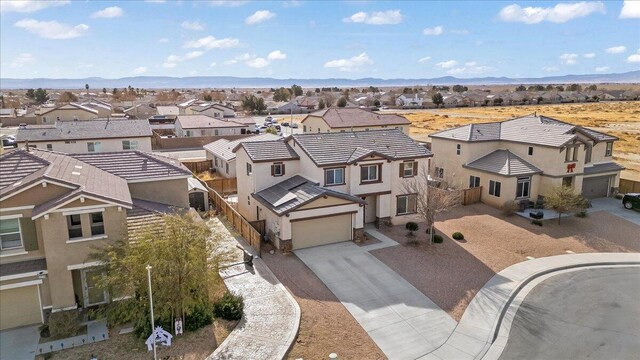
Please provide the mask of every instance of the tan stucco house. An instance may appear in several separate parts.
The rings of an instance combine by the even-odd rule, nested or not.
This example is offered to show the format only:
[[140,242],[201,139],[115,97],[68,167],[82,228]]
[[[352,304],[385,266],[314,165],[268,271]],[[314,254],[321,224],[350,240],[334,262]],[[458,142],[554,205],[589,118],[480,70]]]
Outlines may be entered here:
[[570,186],[587,198],[612,196],[617,192],[622,168],[612,160],[614,144],[616,137],[540,115],[534,114],[499,122],[466,125],[431,134],[433,158],[433,169],[436,177],[452,178],[461,181],[462,185],[470,187],[482,187],[481,201],[494,206],[501,206],[510,201],[535,201],[553,188],[561,185]]
[[233,151],[236,146],[242,142],[269,141],[281,138],[277,135],[265,133],[232,141],[225,139],[220,139],[203,146],[206,152],[206,156],[207,160],[211,161],[211,169],[214,169],[216,174],[224,178],[236,178],[236,155]]
[[28,142],[29,146],[44,149],[69,153],[102,152],[110,152],[136,150],[152,152],[151,139],[153,134],[148,119],[95,119],[82,121],[58,121],[50,125],[31,125],[21,126],[17,129],[16,138],[19,145],[23,146]]
[[132,227],[139,227],[150,222],[160,213],[189,208],[188,181],[192,174],[177,161],[137,151],[73,155],[37,149],[18,149],[0,156],[0,305],[0,330],[43,322],[47,311],[54,312],[82,307],[87,308],[107,302],[111,299],[108,293],[96,287],[96,275],[101,271],[100,264],[92,261],[88,257],[94,247],[107,242],[126,239]]
[[402,184],[408,178],[415,177],[420,169],[428,169],[431,152],[397,129],[357,132],[339,132],[295,135],[275,141],[243,142],[235,147],[238,196],[238,211],[250,221],[265,220],[267,234],[277,247],[283,249],[297,249],[336,242],[363,239],[365,223],[373,223],[380,226],[391,224],[402,224],[416,219],[416,194],[405,194]]
[[394,114],[379,114],[368,110],[357,108],[339,108],[331,107],[307,115],[301,122],[304,133],[350,132],[353,131],[365,131],[385,129],[400,129],[404,134],[409,134],[410,121],[402,116]]
[[75,103],[71,103],[50,107],[41,107],[36,114],[36,124],[51,124],[57,121],[87,120],[100,118],[99,111],[90,107]]
[[226,119],[224,120],[205,115],[178,115],[175,124],[175,132],[178,137],[222,136],[227,135],[237,135],[250,133],[251,129],[250,125],[235,122],[230,119]]

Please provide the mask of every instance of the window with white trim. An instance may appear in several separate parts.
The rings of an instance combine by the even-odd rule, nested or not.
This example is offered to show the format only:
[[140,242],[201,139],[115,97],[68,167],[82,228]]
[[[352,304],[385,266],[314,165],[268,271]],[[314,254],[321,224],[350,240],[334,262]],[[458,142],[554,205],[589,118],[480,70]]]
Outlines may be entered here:
[[138,141],[134,140],[123,140],[122,143],[123,150],[137,150],[138,148]]
[[332,168],[330,169],[325,169],[325,185],[341,185],[345,183],[344,170],[344,168]]
[[406,177],[412,177],[415,175],[414,172],[414,162],[410,161],[412,162],[404,162],[403,165],[403,176]]
[[612,156],[612,154],[613,142],[608,142],[607,141],[606,146],[605,156],[608,157]]
[[81,216],[80,214],[75,214],[73,215],[67,215],[68,235],[69,239],[71,240],[75,239],[82,238],[83,234],[82,235]]
[[490,179],[489,188],[489,194],[493,196],[500,197],[501,187],[501,183],[497,181],[491,180]]
[[378,164],[374,165],[365,165],[361,167],[361,182],[374,182],[379,180],[379,167],[381,167]]
[[103,212],[97,212],[95,213],[90,213],[91,235],[94,236],[105,234],[104,227]]
[[417,212],[417,194],[409,194],[407,195],[401,195],[397,197],[397,210],[396,214],[401,215],[412,214]]
[[284,174],[284,164],[282,163],[274,163],[272,166],[272,176],[276,177],[285,175]]
[[518,177],[517,180],[516,198],[518,199],[525,198],[530,198],[531,177],[526,176],[528,177]]
[[90,152],[101,152],[101,142],[87,142],[87,151]]
[[470,178],[469,184],[469,188],[475,188],[480,186],[480,181],[481,181],[480,177],[471,175]]
[[250,163],[246,163],[246,172],[247,176],[250,176],[252,173],[252,164]]
[[20,223],[18,218],[10,219],[0,220],[0,250],[14,249],[23,247],[20,228]]

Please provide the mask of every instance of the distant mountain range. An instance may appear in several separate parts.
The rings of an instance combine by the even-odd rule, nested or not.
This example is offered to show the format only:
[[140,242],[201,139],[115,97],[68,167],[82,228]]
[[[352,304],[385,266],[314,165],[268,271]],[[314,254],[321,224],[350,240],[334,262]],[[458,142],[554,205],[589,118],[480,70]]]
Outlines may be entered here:
[[491,85],[534,84],[598,83],[640,83],[640,70],[622,73],[569,75],[529,78],[487,77],[462,79],[450,76],[434,78],[404,79],[400,78],[394,79],[367,78],[355,79],[334,78],[320,79],[285,79],[250,77],[210,76],[182,77],[154,76],[141,76],[110,79],[95,77],[76,79],[58,79],[44,78],[24,79],[0,78],[0,89],[52,88],[59,89],[80,89],[89,84],[91,89],[132,87],[149,89],[158,88],[253,88],[288,87],[295,84],[305,87],[344,87],[383,86],[446,85]]

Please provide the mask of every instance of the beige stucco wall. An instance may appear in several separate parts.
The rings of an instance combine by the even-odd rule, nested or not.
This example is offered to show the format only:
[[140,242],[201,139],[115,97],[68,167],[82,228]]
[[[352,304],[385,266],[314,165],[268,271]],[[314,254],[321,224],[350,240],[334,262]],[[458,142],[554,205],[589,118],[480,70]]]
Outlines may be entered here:
[[0,201],[0,212],[5,211],[10,208],[35,205],[44,203],[52,199],[71,191],[71,189],[49,183],[44,188],[42,184],[33,187],[4,200]]
[[188,184],[187,177],[183,178],[170,180],[159,180],[149,179],[149,181],[141,182],[129,183],[129,189],[132,198],[138,198],[144,200],[165,204],[187,208],[189,207],[188,188]]
[[397,128],[402,130],[404,134],[408,134],[409,129],[411,125],[374,125],[364,126],[345,128],[336,128],[332,129],[321,117],[311,115],[306,118],[302,124],[304,133],[322,133],[329,132],[362,131],[376,130],[387,129],[393,129]]
[[[219,157],[217,159],[218,166],[215,165],[214,157],[217,157],[209,151],[206,151],[206,156],[207,160],[211,161],[211,168],[215,168],[216,174],[224,178],[232,178],[236,177],[236,160],[234,159],[228,162]],[[227,170],[227,163],[228,165],[228,173]],[[246,173],[246,167],[245,170]]]
[[41,115],[37,115],[37,124],[53,124],[56,120],[63,121],[71,121],[75,119],[80,120],[86,120],[97,119],[99,115],[85,110],[77,109],[56,109]]
[[[151,137],[137,137],[135,138],[96,139],[78,140],[73,140],[68,143],[64,141],[47,141],[29,142],[29,146],[34,146],[40,149],[47,149],[48,144],[52,144],[52,150],[67,153],[88,153],[88,142],[101,142],[101,152],[115,152],[124,151],[122,142],[125,140],[134,141],[138,141],[138,150],[148,152],[152,152],[151,141]],[[25,142],[20,142],[18,146],[23,146]]]
[[247,126],[239,125],[236,127],[205,128],[183,129],[179,121],[175,121],[176,135],[179,137],[187,137],[187,131],[191,131],[192,135],[189,137],[212,136],[237,135],[242,134],[243,129],[247,134],[251,129]]

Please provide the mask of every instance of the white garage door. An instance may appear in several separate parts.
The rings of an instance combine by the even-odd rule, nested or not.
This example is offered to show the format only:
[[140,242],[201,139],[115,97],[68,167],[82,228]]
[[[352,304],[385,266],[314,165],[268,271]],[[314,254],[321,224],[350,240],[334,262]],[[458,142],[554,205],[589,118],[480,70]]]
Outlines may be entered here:
[[0,330],[22,326],[36,324],[42,322],[39,295],[37,285],[28,286],[10,289],[0,291]]
[[292,243],[293,249],[298,249],[344,241],[348,241],[352,239],[352,214],[343,214],[334,216],[318,218],[309,220],[304,220],[296,221],[291,223],[292,229]]
[[582,194],[585,198],[592,199],[601,197],[605,197],[608,195],[609,183],[611,176],[602,176],[598,177],[585,178],[583,179]]

